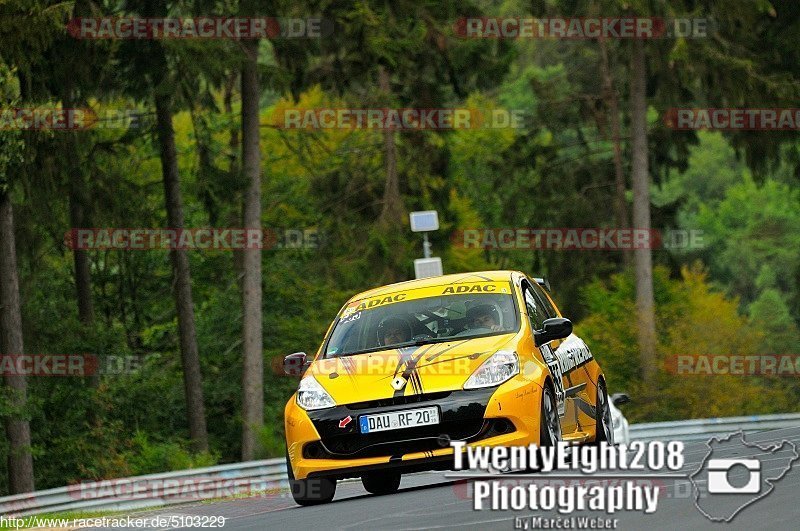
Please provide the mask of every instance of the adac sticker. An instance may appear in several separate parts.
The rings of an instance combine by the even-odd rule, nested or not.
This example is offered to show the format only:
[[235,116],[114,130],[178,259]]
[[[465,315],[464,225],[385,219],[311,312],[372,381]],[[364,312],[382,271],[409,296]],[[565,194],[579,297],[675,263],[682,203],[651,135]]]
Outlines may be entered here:
[[357,305],[348,307],[344,311],[342,315],[343,317],[362,310],[369,309],[388,304],[404,301],[407,297],[407,293],[399,293],[392,295],[388,295],[360,301]]
[[444,285],[436,285],[423,288],[412,289],[407,292],[392,293],[354,301],[342,311],[342,319],[366,310],[408,300],[413,300],[446,295],[479,294],[508,293],[510,285],[506,282],[472,282]]
[[477,293],[495,293],[499,291],[497,284],[483,283],[455,285],[445,287],[441,293],[443,295],[454,294]]

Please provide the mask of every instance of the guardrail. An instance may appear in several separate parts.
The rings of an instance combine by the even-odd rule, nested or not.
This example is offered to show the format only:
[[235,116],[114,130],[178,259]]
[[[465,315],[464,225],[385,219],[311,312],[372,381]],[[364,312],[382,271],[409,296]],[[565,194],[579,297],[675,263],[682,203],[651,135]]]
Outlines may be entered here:
[[[219,498],[237,494],[253,494],[259,492],[284,493],[287,486],[285,460],[283,458],[230,464],[119,479],[80,483],[69,486],[0,498],[0,514],[19,516],[70,511],[121,511],[164,506],[192,501]],[[795,427],[800,426],[800,413],[703,419],[638,424],[630,426],[631,440],[697,440],[742,430],[748,432]]]
[[288,487],[284,458],[230,464],[126,478],[80,483],[68,486],[0,498],[0,514],[19,516],[70,511],[121,511],[157,507],[224,497],[238,494],[277,491]]
[[800,412],[791,414],[781,414],[702,419],[634,424],[629,427],[630,436],[632,440],[681,440],[685,441],[706,439],[712,436],[727,434],[741,430],[747,432],[787,428],[800,426]]

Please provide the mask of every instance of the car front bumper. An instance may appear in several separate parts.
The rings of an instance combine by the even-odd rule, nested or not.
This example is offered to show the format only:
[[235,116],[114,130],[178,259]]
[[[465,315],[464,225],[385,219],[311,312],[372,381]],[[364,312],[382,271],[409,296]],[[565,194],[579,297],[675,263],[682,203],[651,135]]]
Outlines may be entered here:
[[[368,471],[394,469],[404,472],[452,468],[452,453],[451,440],[461,440],[476,446],[505,446],[539,444],[539,420],[541,388],[530,380],[518,376],[495,388],[414,395],[339,406],[308,412],[299,407],[293,396],[285,408],[285,423],[288,454],[295,478],[326,477],[337,479],[359,476]],[[365,434],[360,434],[358,418],[363,415],[419,408],[430,406],[439,407],[440,423],[435,425]]]

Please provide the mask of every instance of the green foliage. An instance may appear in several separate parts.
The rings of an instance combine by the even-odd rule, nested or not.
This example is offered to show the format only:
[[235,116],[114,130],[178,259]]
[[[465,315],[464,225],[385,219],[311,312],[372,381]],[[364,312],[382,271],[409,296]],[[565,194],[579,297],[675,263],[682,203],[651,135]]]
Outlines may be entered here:
[[[24,145],[21,131],[0,127],[0,194],[8,193],[10,181],[9,169],[19,165],[23,162],[23,153]],[[18,84],[14,74],[8,66],[0,61],[0,112],[11,107],[18,101]],[[4,115],[3,122],[7,119]]]
[[800,354],[800,330],[790,314],[789,309],[782,295],[777,289],[770,287],[762,291],[754,302],[749,306],[750,324],[751,329],[760,332],[763,336],[759,350],[761,352],[779,354]]
[[[634,281],[630,273],[614,274],[606,281],[596,280],[582,291],[589,313],[576,327],[577,333],[584,338],[601,365],[607,378],[610,392],[627,391],[636,403],[626,408],[625,414],[632,421],[652,421],[779,412],[793,409],[798,396],[793,383],[776,378],[723,375],[694,375],[677,373],[675,359],[679,355],[747,355],[771,353],[760,348],[775,340],[766,336],[771,330],[752,327],[737,310],[738,303],[709,287],[706,273],[701,269],[684,267],[680,279],[670,279],[666,268],[654,269],[654,287],[657,304],[658,356],[659,368],[655,388],[644,387],[639,377],[641,366],[636,346]],[[794,340],[796,345],[800,337],[795,333]]]
[[690,147],[686,171],[673,174],[658,187],[653,187],[653,203],[660,207],[681,201],[684,212],[692,212],[697,210],[701,204],[716,204],[723,199],[726,191],[732,186],[741,182],[750,172],[742,161],[738,160],[734,149],[721,134],[702,131],[698,134],[698,145]]
[[152,442],[146,433],[136,432],[132,440],[132,449],[123,456],[135,475],[140,475],[164,471],[179,470],[204,467],[216,464],[216,457],[207,453],[193,454],[188,451],[184,442],[176,441]]
[[731,293],[738,295],[745,304],[754,301],[758,295],[755,281],[765,268],[769,268],[774,276],[774,285],[793,300],[795,316],[800,315],[797,304],[798,292],[797,273],[800,269],[800,192],[783,183],[768,179],[760,186],[747,176],[743,181],[727,189],[723,200],[716,204],[702,204],[696,216],[697,227],[702,230],[708,247],[702,255],[716,277],[729,286]]

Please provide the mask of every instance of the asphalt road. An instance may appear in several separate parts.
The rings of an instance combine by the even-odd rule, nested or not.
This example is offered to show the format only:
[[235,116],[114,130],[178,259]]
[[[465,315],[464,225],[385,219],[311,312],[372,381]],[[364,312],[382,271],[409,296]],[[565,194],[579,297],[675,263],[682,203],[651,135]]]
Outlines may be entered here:
[[[452,529],[468,527],[483,529],[514,529],[516,525],[531,524],[531,518],[564,518],[554,510],[549,512],[473,510],[473,481],[447,479],[448,473],[417,473],[404,477],[399,492],[385,496],[368,495],[359,482],[340,482],[333,503],[309,508],[296,506],[288,493],[218,502],[175,507],[135,515],[213,515],[226,517],[224,530],[279,529]],[[770,484],[762,483],[761,492],[767,494],[744,508],[728,523],[713,523],[703,515],[695,504],[693,484],[686,479],[639,477],[638,484],[649,481],[662,487],[656,512],[649,514],[641,512],[619,512],[609,515],[602,512],[586,512],[581,515],[609,519],[616,529],[704,529],[710,527],[740,529],[800,529],[800,459],[784,476]],[[712,458],[755,458],[760,460],[762,478],[776,477],[785,469],[792,450],[789,444],[776,451],[743,446],[733,439],[717,447]],[[794,443],[800,453],[800,427],[746,434],[746,441],[763,447],[780,443],[784,440]],[[680,474],[689,475],[696,472],[710,451],[705,441],[687,442],[684,452],[686,462]],[[729,513],[742,505],[743,495],[716,494],[700,500],[701,505],[720,514]],[[507,484],[527,485],[531,480],[544,484],[554,479],[529,479],[510,474],[498,480]],[[747,472],[741,467],[728,476],[730,484],[740,487],[746,483]],[[702,473],[695,477],[699,490],[705,492],[705,480]]]

